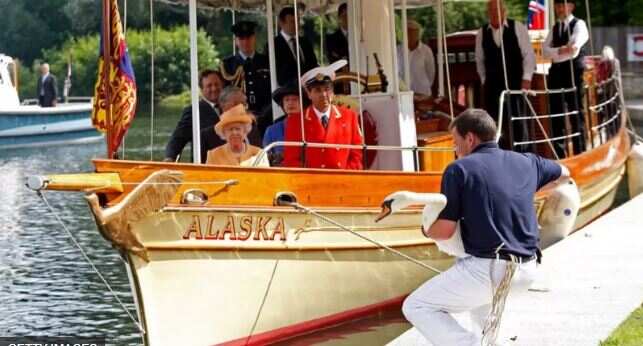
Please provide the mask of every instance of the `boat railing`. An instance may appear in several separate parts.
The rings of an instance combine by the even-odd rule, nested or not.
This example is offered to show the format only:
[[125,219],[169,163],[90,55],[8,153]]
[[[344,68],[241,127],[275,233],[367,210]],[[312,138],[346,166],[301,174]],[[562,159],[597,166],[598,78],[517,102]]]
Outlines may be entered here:
[[[531,150],[535,152],[535,146],[539,144],[546,144],[556,159],[561,159],[552,145],[557,142],[566,141],[578,136],[585,136],[588,132],[590,141],[586,141],[593,147],[602,144],[617,134],[622,113],[621,92],[616,70],[609,77],[602,80],[584,84],[584,98],[582,108],[572,104],[563,113],[539,114],[533,104],[532,99],[545,96],[548,103],[552,95],[559,95],[562,99],[566,93],[577,93],[577,87],[568,88],[539,90],[506,90],[501,93],[500,97],[497,139],[504,133],[508,136],[509,145],[512,149],[522,151],[531,146]],[[564,117],[571,122],[575,116],[583,116],[587,119],[585,128],[581,128],[580,131],[572,132],[566,126],[561,130],[564,135],[553,137],[551,123],[548,130],[542,120]],[[513,136],[514,122],[521,122],[525,131],[524,138],[518,139]],[[528,122],[536,123],[534,131],[529,131]],[[507,124],[502,119],[509,116]],[[503,132],[503,125],[509,127]],[[520,99],[519,104],[515,102],[516,98]],[[583,109],[582,114],[578,109]]]
[[[293,147],[329,149],[355,149],[362,150],[364,160],[366,160],[366,152],[371,151],[400,151],[398,152],[410,151],[413,153],[414,165],[414,171],[420,171],[420,152],[455,152],[454,147],[429,147],[407,146],[368,145],[337,144],[327,143],[288,141],[277,141],[271,143],[263,148],[257,155],[251,166],[255,167],[258,166],[265,156],[274,149],[278,147],[284,147],[288,146]],[[301,162],[305,161],[305,156]]]

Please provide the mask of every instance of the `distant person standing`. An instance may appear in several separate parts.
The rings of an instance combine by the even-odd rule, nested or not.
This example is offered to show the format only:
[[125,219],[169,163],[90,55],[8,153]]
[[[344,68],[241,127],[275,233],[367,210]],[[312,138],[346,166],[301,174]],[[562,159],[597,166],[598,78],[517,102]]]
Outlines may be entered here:
[[[530,42],[528,31],[525,25],[518,21],[507,18],[505,3],[501,0],[490,0],[487,4],[488,24],[483,26],[477,33],[475,51],[477,71],[484,88],[484,108],[495,121],[499,121],[499,103],[502,92],[506,90],[529,90],[536,65],[536,58]],[[510,121],[509,116],[515,117],[520,115],[525,105],[522,101],[522,95],[506,95],[503,111],[503,120],[501,126],[503,130],[500,142],[501,148],[525,151],[529,148],[522,146],[510,147],[509,124],[512,125],[513,142],[521,142],[527,138],[526,124],[521,121]]]
[[279,13],[278,20],[280,29],[279,34],[274,38],[276,69],[277,81],[279,86],[284,86],[291,82],[299,82],[299,78],[297,64],[297,57],[299,58],[300,70],[302,74],[307,71],[318,66],[318,63],[311,43],[301,35],[298,39],[295,36],[297,32],[301,33],[301,30],[297,30],[299,24],[296,22],[294,7],[285,7]]
[[54,75],[50,73],[50,67],[48,63],[44,63],[40,65],[41,76],[38,80],[37,87],[37,93],[40,107],[55,107],[57,103],[58,90],[57,85],[57,81]]
[[[408,45],[408,58],[410,70],[410,88],[414,93],[428,96],[432,96],[432,85],[435,78],[435,60],[433,52],[429,46],[421,42],[422,28],[419,23],[410,19],[407,23]],[[402,45],[398,46],[399,75],[403,77],[405,68],[404,63]]]
[[[567,134],[565,123],[565,119],[568,118],[572,129],[572,133],[580,133],[572,138],[575,154],[583,152],[585,148],[585,122],[582,103],[584,91],[583,85],[584,61],[586,54],[586,44],[589,39],[589,35],[586,23],[572,15],[575,8],[575,0],[556,0],[554,8],[557,19],[556,23],[546,38],[543,48],[544,55],[552,59],[552,63],[547,80],[549,89],[568,89],[575,86],[576,90],[572,92],[550,94],[550,114],[560,114],[566,112],[578,111],[578,113],[564,117],[551,117],[553,137],[561,137]],[[565,140],[558,140],[553,142],[556,152],[560,158],[565,157]]]
[[326,55],[329,63],[332,63],[341,59],[344,59],[350,62],[349,57],[348,32],[347,3],[343,3],[339,5],[337,14],[338,26],[337,30],[331,34],[326,35]]

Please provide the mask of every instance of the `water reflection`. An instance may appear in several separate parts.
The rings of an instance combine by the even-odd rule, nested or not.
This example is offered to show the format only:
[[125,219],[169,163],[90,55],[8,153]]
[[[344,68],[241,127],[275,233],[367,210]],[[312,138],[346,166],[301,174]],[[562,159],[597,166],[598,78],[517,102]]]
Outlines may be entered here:
[[[105,336],[115,344],[138,344],[141,339],[135,327],[113,297],[108,291],[37,195],[24,187],[24,176],[31,174],[40,174],[48,172],[79,172],[92,170],[90,159],[103,155],[104,144],[17,150],[0,153],[0,262],[0,335],[7,336],[29,335],[46,336],[85,336],[90,337]],[[45,192],[46,197],[97,267],[111,284],[118,295],[130,308],[134,309],[125,270],[117,253],[101,238],[89,213],[82,194],[74,193]]]

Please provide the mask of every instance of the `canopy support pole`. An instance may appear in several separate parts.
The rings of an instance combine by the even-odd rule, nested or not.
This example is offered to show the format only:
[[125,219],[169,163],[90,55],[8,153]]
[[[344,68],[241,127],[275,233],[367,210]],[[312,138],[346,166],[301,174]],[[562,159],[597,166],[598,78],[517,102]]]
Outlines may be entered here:
[[192,120],[193,142],[193,163],[201,164],[201,152],[200,129],[199,98],[198,68],[197,25],[197,9],[196,0],[189,0],[189,16],[190,50],[190,66],[191,88]]
[[[275,36],[275,27],[273,9],[273,5],[272,0],[266,0],[267,18],[267,38],[269,65],[270,69],[271,91],[277,90],[276,68],[275,51],[274,43]],[[280,106],[275,103],[271,98],[272,111],[273,121],[282,113]]]
[[438,77],[438,96],[443,98],[444,94],[444,63],[443,38],[443,20],[444,22],[443,13],[443,5],[442,0],[438,0],[437,5],[436,11],[437,23],[437,43]]

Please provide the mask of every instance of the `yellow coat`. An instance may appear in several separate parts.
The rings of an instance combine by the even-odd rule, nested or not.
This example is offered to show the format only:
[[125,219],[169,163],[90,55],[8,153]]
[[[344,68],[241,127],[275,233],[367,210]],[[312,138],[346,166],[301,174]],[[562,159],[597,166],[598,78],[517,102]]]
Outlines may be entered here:
[[[250,166],[254,163],[256,155],[260,152],[261,148],[247,144],[247,149],[240,157],[236,157],[229,149],[228,143],[208,151],[206,164],[217,165],[242,166]],[[265,167],[269,166],[267,155],[265,155],[257,166],[261,167]]]

